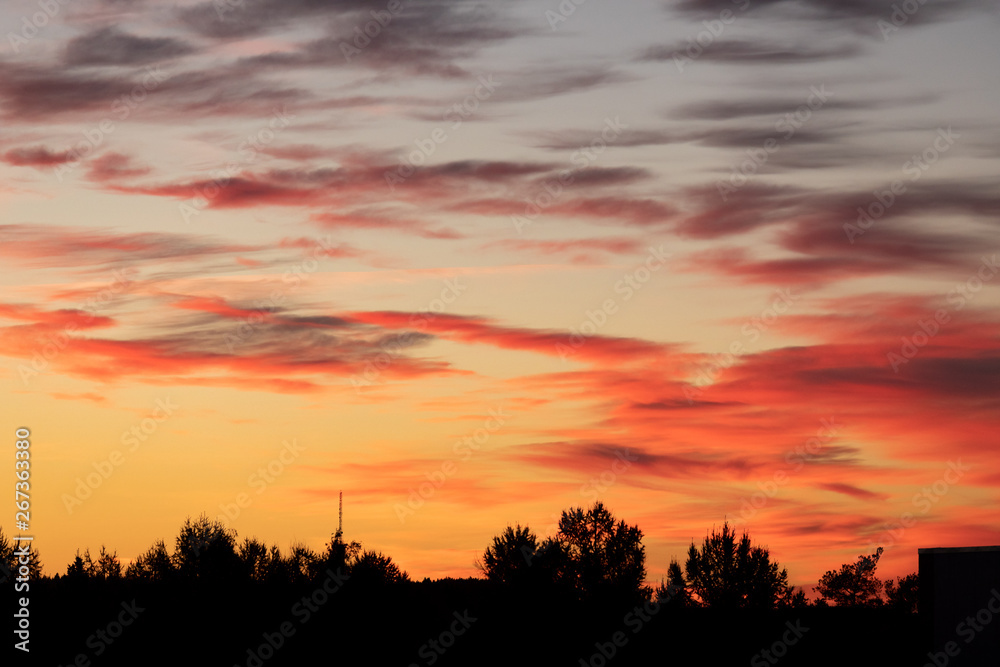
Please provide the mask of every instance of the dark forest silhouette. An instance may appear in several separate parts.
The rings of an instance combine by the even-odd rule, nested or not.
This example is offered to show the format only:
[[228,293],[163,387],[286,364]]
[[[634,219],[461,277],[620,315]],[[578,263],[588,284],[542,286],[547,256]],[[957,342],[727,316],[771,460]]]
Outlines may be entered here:
[[[335,654],[376,664],[530,664],[551,665],[660,664],[667,654],[682,664],[714,655],[713,664],[768,664],[781,651],[782,664],[841,664],[853,650],[848,664],[886,664],[884,657],[910,655],[916,665],[921,654],[916,616],[917,574],[883,582],[874,576],[881,550],[825,573],[815,587],[819,599],[809,603],[803,590],[789,586],[787,570],[771,559],[769,551],[726,524],[706,535],[701,545],[692,542],[683,565],[675,559],[669,563],[667,577],[657,585],[646,584],[646,556],[641,529],[617,518],[599,501],[591,507],[564,510],[555,535],[540,539],[529,527],[508,526],[493,539],[476,562],[482,578],[413,581],[389,556],[345,540],[339,529],[320,552],[299,543],[284,551],[203,516],[185,521],[170,547],[161,539],[126,566],[103,544],[95,555],[86,547],[59,575],[40,577],[38,553],[33,553],[32,610],[36,628],[34,658],[44,657],[42,664],[212,664],[245,666],[319,664],[319,657]],[[0,532],[0,579],[17,569],[11,542]],[[200,658],[190,660],[194,645]]]

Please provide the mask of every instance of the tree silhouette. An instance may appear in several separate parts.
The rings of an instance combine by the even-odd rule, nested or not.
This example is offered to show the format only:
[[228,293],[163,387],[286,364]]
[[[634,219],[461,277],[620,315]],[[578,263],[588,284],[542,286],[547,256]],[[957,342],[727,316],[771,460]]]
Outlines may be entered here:
[[917,573],[911,573],[895,580],[887,579],[884,583],[887,604],[900,611],[908,613],[918,613],[918,591],[919,577]]
[[766,548],[752,545],[746,531],[737,542],[734,529],[725,522],[721,532],[713,531],[711,535],[706,537],[700,550],[691,542],[685,567],[689,587],[702,603],[711,607],[728,608],[770,609],[776,607],[780,600],[790,595],[786,569],[778,570],[778,564],[771,562],[769,552]]
[[332,537],[324,556],[323,570],[329,569],[335,572],[339,570],[344,572],[348,571],[352,562],[356,560],[361,552],[361,543],[356,541],[349,543],[344,542],[342,531],[338,530]]
[[636,596],[642,594],[645,575],[645,551],[641,543],[642,533],[636,526],[629,526],[623,521],[616,522],[610,511],[599,501],[587,511],[579,507],[562,512],[557,535],[539,543],[536,535],[526,526],[507,527],[486,549],[477,566],[488,580],[531,589],[553,585],[568,591],[578,599],[606,598],[610,596]]
[[879,559],[884,549],[879,546],[875,553],[867,556],[861,554],[855,563],[843,564],[839,571],[833,570],[827,571],[821,578],[814,590],[820,593],[821,600],[832,602],[839,606],[876,606],[881,604],[882,583],[874,574]]
[[539,568],[532,569],[532,562],[538,551],[538,538],[529,528],[518,525],[514,527],[509,526],[499,535],[494,537],[493,544],[485,550],[481,561],[476,564],[488,580],[509,585],[519,585],[529,583]]
[[580,507],[564,511],[560,517],[556,549],[544,544],[541,552],[565,559],[565,581],[580,598],[602,597],[608,595],[639,595],[645,578],[645,550],[641,543],[642,533],[638,527],[626,525],[623,519],[617,523],[609,510],[599,500],[586,512]]
[[381,586],[406,582],[410,580],[408,575],[395,564],[390,557],[373,551],[365,550],[352,564],[350,570],[350,577],[352,585]]
[[117,556],[117,552],[108,552],[104,545],[102,545],[100,553],[94,567],[94,576],[101,580],[117,580],[122,578],[122,567],[120,561]]
[[74,560],[67,568],[67,576],[78,579],[117,580],[122,578],[123,571],[116,552],[109,553],[103,544],[98,559],[94,561],[89,552],[89,548],[81,555],[78,549]]
[[294,579],[292,571],[292,566],[289,560],[283,556],[277,545],[272,545],[269,550],[269,569],[265,581],[276,584],[285,585],[289,584]]
[[221,522],[211,520],[203,513],[197,520],[187,519],[176,540],[176,545],[172,560],[178,572],[183,578],[192,579],[221,580],[230,578],[238,572],[241,564],[235,549],[236,533]]
[[172,578],[175,572],[173,561],[167,550],[163,540],[159,540],[148,550],[139,556],[126,568],[125,577],[130,580],[151,581],[166,581]]
[[786,593],[778,603],[779,607],[795,609],[800,609],[809,606],[809,603],[802,588],[789,587]]
[[297,553],[294,547],[288,558],[284,556],[277,545],[270,546],[254,538],[245,538],[238,548],[237,555],[241,564],[243,576],[249,581],[280,585],[287,585],[293,582],[301,582],[312,577],[317,566],[315,553],[300,546]]
[[92,568],[92,562],[89,555],[89,550],[85,551],[85,556],[82,556],[77,548],[75,557],[72,563],[67,566],[66,576],[72,579],[79,580],[89,579]]
[[14,548],[12,543],[4,534],[2,528],[0,528],[0,584],[4,584],[12,579],[16,570],[16,558],[14,555]]
[[243,566],[244,575],[251,581],[263,582],[271,578],[276,566],[275,557],[280,561],[280,552],[272,552],[265,544],[255,539],[245,538],[243,542],[238,549],[238,556]]
[[292,583],[301,583],[310,581],[315,578],[321,570],[320,566],[322,562],[319,554],[304,544],[293,544],[286,560],[288,574]]
[[[5,537],[0,529],[0,583],[13,580],[21,576],[20,569],[22,565],[18,552],[19,547],[16,542]],[[41,578],[43,567],[39,552],[35,549],[34,544],[28,542],[28,578],[34,581]]]
[[[629,646],[629,657],[615,659],[615,664],[652,664],[668,655],[680,664],[705,662],[706,645],[721,664],[746,664],[746,654],[760,646],[774,652],[779,634],[823,617],[824,637],[817,636],[801,660],[847,652],[865,656],[864,663],[893,665],[902,657],[920,658],[920,623],[913,617],[918,577],[914,573],[882,584],[888,601],[875,617],[862,607],[816,616],[796,609],[807,604],[802,591],[785,585],[787,574],[743,533],[742,538],[727,524],[710,532],[699,549],[692,543],[687,563],[673,558],[655,590],[643,588],[645,555],[639,529],[613,517],[600,502],[588,509],[565,510],[554,536],[542,540],[526,526],[510,525],[496,535],[481,556],[484,579],[441,579],[416,585],[389,555],[346,542],[338,531],[320,554],[301,544],[282,550],[254,537],[235,541],[235,532],[205,518],[186,520],[171,551],[161,539],[133,561],[120,581],[122,565],[114,551],[102,545],[98,557],[83,548],[61,574],[31,587],[40,600],[59,601],[61,608],[43,604],[32,618],[42,627],[56,622],[60,630],[32,648],[50,665],[82,648],[79,640],[107,621],[79,611],[133,606],[148,607],[152,615],[115,648],[124,665],[149,661],[150,638],[167,637],[156,645],[157,659],[176,664],[189,660],[191,649],[170,639],[201,632],[218,639],[197,649],[203,664],[223,664],[239,651],[249,651],[247,664],[313,664],[338,651],[342,637],[367,661],[388,664],[431,654],[415,646],[444,645],[466,617],[484,618],[483,631],[470,633],[446,659],[461,664],[525,661],[524,646],[531,647],[530,664],[557,664],[568,646],[577,646],[611,664],[612,649],[623,635],[638,631],[657,612],[648,595],[667,605],[660,627]],[[274,632],[292,609],[294,619],[310,619],[322,604],[324,620],[313,622],[275,661],[253,651],[265,639],[275,652],[282,637]],[[828,598],[842,605],[867,599],[839,571],[827,573]],[[880,552],[840,569],[870,584]],[[749,608],[737,618],[683,607],[704,604]],[[0,530],[0,563],[16,569],[13,543]],[[768,605],[779,608],[775,613],[754,613]],[[340,572],[335,579],[327,575],[329,565]],[[341,581],[346,578],[343,593],[332,594]],[[408,619],[405,628],[396,622],[397,615]],[[511,636],[519,639],[516,645],[502,642]]]
[[668,576],[666,584],[661,581],[661,585],[656,589],[655,594],[658,601],[662,603],[669,601],[671,602],[672,607],[685,607],[690,606],[691,602],[690,594],[680,564],[676,559],[672,559],[668,568]]

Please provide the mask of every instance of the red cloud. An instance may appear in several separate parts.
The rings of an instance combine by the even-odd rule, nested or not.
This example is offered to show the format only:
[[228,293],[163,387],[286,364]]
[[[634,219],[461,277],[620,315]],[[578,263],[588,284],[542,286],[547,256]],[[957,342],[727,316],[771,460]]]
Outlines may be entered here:
[[43,169],[53,168],[59,165],[73,161],[77,158],[71,150],[55,152],[43,146],[14,148],[4,153],[1,159],[8,164],[16,166],[28,166]]
[[0,304],[0,318],[29,322],[37,328],[52,329],[89,329],[107,327],[114,324],[114,320],[108,317],[96,315],[82,310],[74,309],[44,310],[31,305],[17,304]]
[[842,483],[826,483],[820,484],[820,488],[837,493],[843,494],[861,500],[888,500],[889,494],[878,493],[866,490],[850,484]]
[[152,172],[151,168],[135,166],[132,157],[116,152],[109,152],[88,162],[87,179],[100,183],[125,180],[146,175]]
[[587,238],[589,239],[554,240],[505,239],[482,246],[486,248],[497,247],[513,250],[519,252],[530,252],[546,255],[570,254],[575,263],[593,263],[599,261],[604,253],[617,254],[631,254],[639,252],[644,247],[638,239],[620,238]]
[[484,343],[505,349],[522,350],[563,357],[572,356],[594,362],[627,361],[667,356],[672,347],[633,338],[610,337],[597,335],[587,336],[563,332],[499,326],[484,318],[391,311],[349,313],[347,317],[359,322],[397,329],[418,329],[452,340],[468,343]]

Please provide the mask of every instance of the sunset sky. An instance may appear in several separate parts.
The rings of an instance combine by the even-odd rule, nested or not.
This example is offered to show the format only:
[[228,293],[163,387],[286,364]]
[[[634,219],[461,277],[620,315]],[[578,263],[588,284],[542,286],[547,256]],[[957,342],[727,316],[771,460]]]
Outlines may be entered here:
[[[917,570],[917,548],[1000,544],[1000,251],[999,10],[987,0],[782,0],[547,0],[515,2],[252,0],[12,0],[0,6],[0,280],[0,347],[5,439],[24,426],[32,431],[32,531],[47,573],[64,572],[76,549],[110,547],[127,562],[201,512],[285,549],[298,541],[320,551],[337,526],[337,497],[343,490],[345,536],[388,554],[413,577],[476,576],[474,561],[505,525],[519,523],[551,536],[560,511],[602,499],[615,515],[643,529],[649,581],[726,520],[750,531],[809,593],[822,573],[883,545],[882,578]],[[9,505],[0,525],[14,534]]]

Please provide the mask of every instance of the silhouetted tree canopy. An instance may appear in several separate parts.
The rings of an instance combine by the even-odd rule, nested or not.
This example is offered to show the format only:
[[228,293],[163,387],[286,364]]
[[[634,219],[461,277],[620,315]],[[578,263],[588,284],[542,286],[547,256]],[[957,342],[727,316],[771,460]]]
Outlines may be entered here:
[[204,514],[195,520],[187,519],[176,539],[176,544],[172,559],[179,575],[186,579],[197,579],[220,580],[229,579],[239,572],[241,564],[236,552],[236,533],[224,525],[221,521],[211,520]]
[[555,585],[568,590],[580,600],[611,596],[635,596],[641,593],[645,576],[645,556],[641,530],[616,519],[600,501],[588,510],[578,507],[562,512],[557,535],[538,544],[537,536],[526,527],[507,527],[485,551],[479,566],[489,580],[516,585]]
[[902,577],[898,577],[895,581],[891,578],[884,581],[884,587],[887,604],[900,611],[917,614],[919,597],[919,576],[915,572]]
[[14,548],[12,542],[6,537],[0,528],[0,584],[3,584],[10,580],[15,570],[15,563]]
[[706,537],[700,551],[692,541],[685,566],[687,581],[691,591],[706,605],[718,608],[731,608],[771,609],[791,594],[787,579],[787,569],[779,569],[777,562],[772,564],[767,548],[752,545],[746,531],[738,541],[735,532],[726,521],[721,532],[714,531]]
[[390,557],[378,552],[366,550],[352,563],[349,572],[351,585],[358,585],[381,586],[409,582],[409,576],[396,565]]
[[843,564],[840,569],[827,571],[820,579],[815,589],[821,596],[821,600],[834,603],[839,606],[876,606],[881,604],[882,583],[875,575],[875,570],[884,548],[879,547],[873,555],[860,555],[855,563]]
[[302,583],[307,582],[315,578],[321,570],[320,566],[322,562],[319,554],[304,544],[294,544],[291,548],[287,561],[288,574],[291,579],[292,583]]
[[121,579],[123,574],[122,567],[116,552],[108,552],[103,544],[98,558],[95,562],[90,555],[89,548],[85,550],[83,555],[77,550],[75,560],[68,566],[66,574],[69,577],[79,579],[114,580]]
[[795,587],[790,587],[779,603],[779,607],[799,609],[809,606],[809,602],[802,588],[795,589]]
[[121,578],[123,573],[121,564],[117,556],[117,552],[108,552],[103,544],[98,559],[94,565],[94,576],[99,579],[104,580],[116,580]]
[[[622,520],[617,522],[609,510],[601,502],[597,502],[587,512],[579,507],[564,511],[559,522],[559,531],[554,539],[561,548],[559,556],[565,559],[564,579],[581,599],[612,594],[639,594],[645,578],[645,549],[641,542],[643,532],[636,526],[629,526]],[[549,547],[543,547],[542,552],[547,552]]]
[[[19,544],[12,539],[7,537],[0,527],[0,583],[4,583],[18,576],[18,570],[20,566],[19,557],[16,552],[24,542]],[[35,548],[33,543],[28,543],[29,561],[28,565],[29,571],[28,578],[37,579],[42,576],[43,566],[38,552]]]
[[[851,655],[873,656],[874,645],[880,661],[857,664],[900,664],[901,651],[916,643],[920,618],[908,613],[915,599],[917,576],[910,575],[884,585],[890,604],[874,613],[864,609],[844,613],[808,608],[802,591],[784,585],[786,574],[744,534],[740,540],[727,523],[690,554],[687,567],[673,558],[657,588],[645,588],[645,556],[640,529],[616,518],[599,502],[587,510],[578,507],[563,512],[556,533],[543,541],[527,527],[513,525],[498,534],[482,555],[484,579],[437,579],[416,583],[386,554],[345,540],[339,532],[318,552],[301,543],[282,550],[255,537],[236,539],[236,532],[208,519],[188,519],[177,535],[173,551],[162,539],[128,565],[123,578],[117,554],[103,546],[97,556],[82,548],[62,575],[32,586],[32,623],[57,629],[31,650],[51,652],[38,664],[68,664],[64,657],[79,654],[86,638],[132,604],[144,610],[138,622],[111,647],[114,657],[100,664],[186,664],[192,650],[172,640],[195,630],[212,639],[198,648],[198,663],[259,665],[266,660],[258,647],[283,643],[265,665],[319,664],[341,654],[341,644],[348,644],[372,664],[430,664],[432,643],[453,642],[440,664],[565,664],[568,652],[576,663],[604,654],[608,665],[672,663],[764,664],[751,654],[771,647],[793,627],[824,627],[781,663],[819,665],[828,654],[838,656],[846,637],[854,638]],[[721,615],[684,606],[703,604],[744,606],[743,613]],[[0,531],[0,560],[13,556],[11,543]],[[469,634],[451,635],[466,619],[478,619]],[[281,641],[276,629],[288,621],[296,631]],[[627,638],[627,654],[607,656]],[[768,604],[779,607],[774,613],[754,613]],[[651,622],[658,628],[634,635]],[[665,607],[651,605],[650,593]]]
[[655,594],[658,601],[662,603],[669,601],[673,607],[685,607],[691,604],[690,594],[680,565],[676,559],[672,559],[668,568],[668,577],[666,583],[661,582],[661,585],[656,589]]
[[529,583],[538,569],[532,569],[532,561],[538,549],[538,538],[529,528],[518,525],[514,527],[509,526],[499,535],[494,537],[493,544],[485,549],[481,562],[476,564],[488,580],[509,585],[519,585]]
[[172,578],[175,572],[173,560],[167,550],[163,540],[159,540],[148,550],[139,556],[126,568],[125,577],[130,580],[151,581],[166,581]]
[[347,572],[353,562],[357,559],[361,552],[362,547],[360,542],[354,541],[346,543],[343,538],[342,532],[338,530],[333,536],[331,540],[328,544],[324,559],[323,570],[329,569],[335,572],[339,570]]
[[264,543],[254,538],[245,538],[238,548],[238,556],[243,566],[243,573],[248,579],[258,582],[278,582],[287,583],[289,579],[289,573],[279,549],[275,546],[270,548]]

